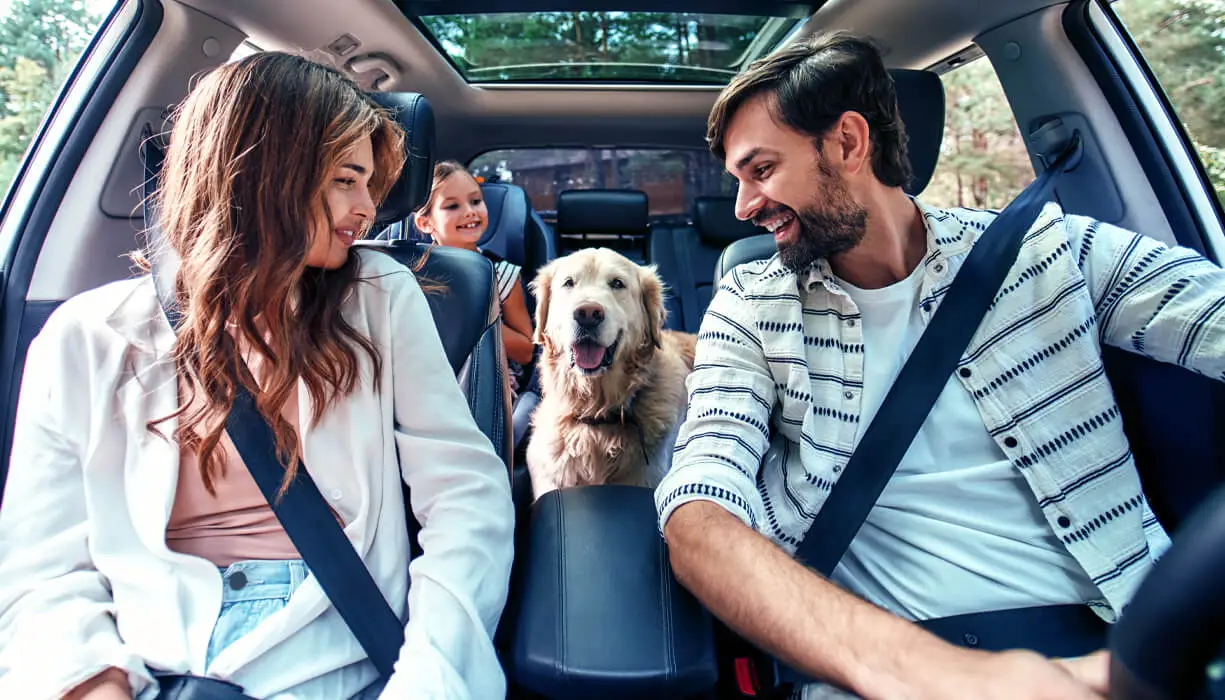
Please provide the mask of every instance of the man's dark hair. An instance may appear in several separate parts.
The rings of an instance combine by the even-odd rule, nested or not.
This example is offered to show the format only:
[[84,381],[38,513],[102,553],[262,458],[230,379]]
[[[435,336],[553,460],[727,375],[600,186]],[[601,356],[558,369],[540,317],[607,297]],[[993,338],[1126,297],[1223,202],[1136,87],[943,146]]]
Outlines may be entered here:
[[815,34],[754,62],[734,78],[719,96],[709,116],[707,137],[712,153],[722,162],[726,157],[724,143],[727,127],[735,113],[750,99],[766,93],[774,98],[773,111],[782,123],[817,140],[824,136],[844,112],[853,111],[863,116],[869,126],[872,168],[877,179],[887,186],[903,187],[911,181],[912,171],[907,152],[907,136],[899,113],[894,83],[876,46],[869,40],[844,33]]

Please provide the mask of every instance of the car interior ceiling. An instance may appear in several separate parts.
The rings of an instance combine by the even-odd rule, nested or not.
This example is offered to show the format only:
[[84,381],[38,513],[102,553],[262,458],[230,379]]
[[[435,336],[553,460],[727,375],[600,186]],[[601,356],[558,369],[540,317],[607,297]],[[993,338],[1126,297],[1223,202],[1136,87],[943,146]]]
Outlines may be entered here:
[[[384,54],[403,68],[396,89],[421,92],[429,98],[437,116],[436,157],[465,160],[494,147],[613,143],[624,146],[704,147],[705,117],[718,91],[711,89],[555,89],[540,86],[479,88],[465,82],[412,23],[390,2],[370,0],[339,4],[319,1],[276,0],[260,3],[228,3],[215,0],[163,3],[164,19],[153,42],[114,103],[71,185],[68,200],[100,202],[100,207],[66,207],[57,214],[44,248],[56,254],[40,261],[26,298],[33,300],[57,300],[129,273],[122,254],[133,245],[139,201],[140,167],[135,154],[141,125],[159,122],[164,109],[182,97],[195,74],[222,61],[245,39],[264,49],[309,49],[315,57],[343,66],[343,61],[323,48],[344,32],[361,39],[363,51]],[[833,0],[822,5],[801,32],[836,27],[869,32],[887,48],[887,59],[893,67],[932,68],[977,40],[990,57],[1010,41],[1040,41],[1053,48],[1051,62],[1064,58],[1068,48],[1056,22],[1064,5],[1038,0],[1005,4],[936,0],[899,6],[887,0]],[[1028,67],[997,60],[994,64],[1022,125],[1041,114],[1074,112],[1086,114],[1096,131],[1107,170],[1128,200],[1143,204],[1105,218],[1169,238],[1169,229],[1140,168],[1128,148],[1116,120],[1087,73],[1064,61],[1058,70],[1046,65],[1037,76]],[[210,52],[195,50],[211,38]]]

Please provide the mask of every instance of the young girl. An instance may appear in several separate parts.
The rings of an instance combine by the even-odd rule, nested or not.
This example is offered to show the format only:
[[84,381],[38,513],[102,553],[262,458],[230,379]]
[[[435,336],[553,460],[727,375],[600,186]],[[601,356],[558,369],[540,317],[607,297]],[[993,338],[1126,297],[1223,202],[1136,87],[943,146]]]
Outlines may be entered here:
[[[505,682],[490,638],[507,597],[513,518],[507,471],[473,420],[447,361],[421,287],[410,270],[377,251],[353,249],[403,165],[403,132],[342,73],[288,54],[262,53],[213,70],[179,106],[159,184],[160,226],[181,263],[175,280],[182,323],[170,328],[149,275],[91,290],[62,304],[30,347],[21,393],[9,478],[0,519],[0,697],[35,700],[179,697],[167,673],[234,682],[248,697],[305,699],[504,697]],[[290,480],[300,458],[392,609],[407,624],[400,656],[385,690],[372,664],[307,567],[257,487],[224,427],[238,381],[248,388],[275,435]],[[424,552],[408,568],[409,545],[400,479],[409,485]]]
[[[435,165],[431,192],[428,200],[416,213],[414,223],[419,230],[432,238],[436,244],[480,252],[477,245],[488,225],[488,212],[479,184],[461,164],[455,161],[441,161]],[[523,286],[520,281],[521,268],[505,260],[497,259],[494,264],[503,321],[503,336],[514,392],[527,378],[522,376],[523,367],[533,360],[532,322],[527,309]]]

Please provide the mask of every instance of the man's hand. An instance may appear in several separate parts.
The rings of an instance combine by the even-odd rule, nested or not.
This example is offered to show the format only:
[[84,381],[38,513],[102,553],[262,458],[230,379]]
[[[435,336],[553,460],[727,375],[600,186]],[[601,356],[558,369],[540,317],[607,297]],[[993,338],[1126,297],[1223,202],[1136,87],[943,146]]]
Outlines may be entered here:
[[1104,651],[1075,659],[1050,660],[1032,652],[1016,651],[993,653],[953,649],[954,654],[931,660],[930,669],[907,696],[919,698],[960,698],[982,700],[1105,700],[1108,684],[1108,654]]
[[1104,697],[1109,693],[1109,672],[1111,661],[1110,653],[1104,649],[1083,657],[1055,660],[1061,666],[1075,678]]
[[132,700],[132,694],[126,672],[120,669],[112,667],[96,675],[73,689],[65,696],[63,700]]
[[971,700],[1103,700],[1108,659],[1103,652],[1080,659],[1052,661],[1031,652],[991,653],[952,646],[911,623],[854,597],[806,568],[716,504],[697,500],[678,507],[664,526],[673,569],[678,579],[729,627],[800,672],[844,688],[870,700],[918,700],[960,698]]

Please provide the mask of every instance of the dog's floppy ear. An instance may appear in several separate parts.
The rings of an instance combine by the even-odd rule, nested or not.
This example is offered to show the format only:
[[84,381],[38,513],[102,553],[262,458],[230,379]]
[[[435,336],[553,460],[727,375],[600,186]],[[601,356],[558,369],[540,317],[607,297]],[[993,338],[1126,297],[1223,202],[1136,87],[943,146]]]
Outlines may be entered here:
[[663,326],[666,319],[666,309],[663,302],[663,284],[655,265],[639,266],[639,277],[642,290],[642,301],[647,322],[650,342],[657,348],[661,347],[661,338]]
[[529,285],[530,290],[536,299],[535,324],[533,342],[538,345],[544,345],[547,337],[545,330],[547,322],[551,293],[551,284],[556,272],[556,263],[551,263],[538,270],[536,275]]

